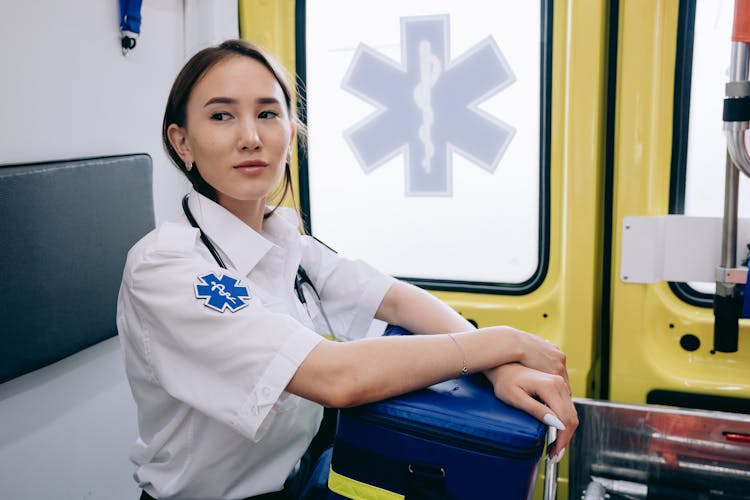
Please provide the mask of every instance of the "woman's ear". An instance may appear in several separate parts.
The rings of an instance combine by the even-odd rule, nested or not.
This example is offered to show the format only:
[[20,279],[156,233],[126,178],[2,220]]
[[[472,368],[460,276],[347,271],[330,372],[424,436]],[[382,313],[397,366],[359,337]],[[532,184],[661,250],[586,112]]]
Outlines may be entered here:
[[187,164],[191,159],[191,155],[190,148],[185,129],[173,123],[168,126],[167,135],[170,143],[182,160]]

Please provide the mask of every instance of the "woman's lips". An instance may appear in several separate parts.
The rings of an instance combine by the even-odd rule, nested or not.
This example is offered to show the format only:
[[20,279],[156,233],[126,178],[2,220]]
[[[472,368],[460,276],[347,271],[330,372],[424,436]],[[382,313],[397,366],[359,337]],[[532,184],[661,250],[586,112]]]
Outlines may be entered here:
[[235,169],[244,174],[249,175],[258,175],[262,173],[267,166],[267,163],[260,161],[246,161],[238,164],[234,166]]

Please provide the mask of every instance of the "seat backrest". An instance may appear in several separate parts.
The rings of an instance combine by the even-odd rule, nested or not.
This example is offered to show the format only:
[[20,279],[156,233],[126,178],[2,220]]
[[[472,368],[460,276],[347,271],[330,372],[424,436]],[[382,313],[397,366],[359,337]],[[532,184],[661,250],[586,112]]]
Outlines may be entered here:
[[116,334],[115,314],[117,294],[128,249],[154,226],[151,157],[145,154],[131,155],[0,167],[0,331],[1,354],[0,367],[0,383],[55,362]]

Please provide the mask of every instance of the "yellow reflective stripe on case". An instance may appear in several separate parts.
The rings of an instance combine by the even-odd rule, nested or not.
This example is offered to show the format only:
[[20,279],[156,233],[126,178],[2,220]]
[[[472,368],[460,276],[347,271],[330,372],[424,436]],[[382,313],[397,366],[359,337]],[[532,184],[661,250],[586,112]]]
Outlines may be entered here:
[[366,500],[404,500],[404,495],[399,494],[349,478],[337,473],[331,468],[329,473],[328,486],[331,491],[337,494],[351,499]]

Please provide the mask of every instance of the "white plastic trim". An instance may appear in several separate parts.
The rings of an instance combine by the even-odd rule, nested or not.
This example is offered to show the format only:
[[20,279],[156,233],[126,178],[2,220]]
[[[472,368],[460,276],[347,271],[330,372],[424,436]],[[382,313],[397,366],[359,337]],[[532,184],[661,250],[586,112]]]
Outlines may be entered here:
[[[722,219],[718,217],[694,217],[678,215],[651,216],[628,216],[623,218],[622,229],[622,254],[620,270],[620,279],[627,283],[654,283],[660,281],[691,282],[714,282],[716,278],[716,269],[721,261],[721,243]],[[747,257],[748,251],[746,246],[750,241],[750,219],[738,219],[737,265]]]

